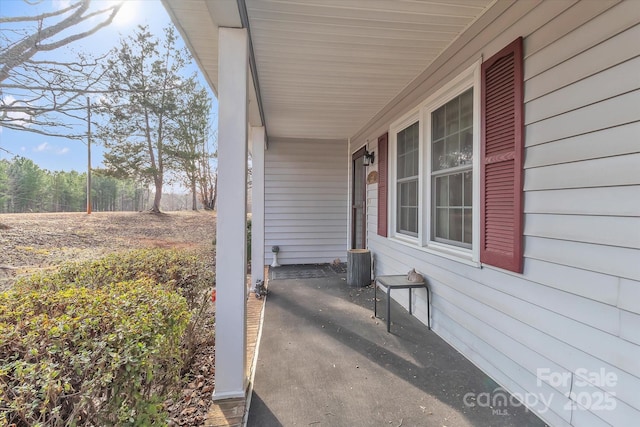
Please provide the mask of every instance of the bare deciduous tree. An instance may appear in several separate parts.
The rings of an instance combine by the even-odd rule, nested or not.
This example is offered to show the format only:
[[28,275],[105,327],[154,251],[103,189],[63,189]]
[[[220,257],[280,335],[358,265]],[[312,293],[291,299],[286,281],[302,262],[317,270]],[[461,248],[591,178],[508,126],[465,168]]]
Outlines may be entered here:
[[[97,87],[103,72],[103,67],[99,66],[100,59],[81,54],[68,61],[60,60],[60,50],[78,40],[88,37],[111,23],[123,4],[113,4],[98,10],[91,9],[91,0],[76,0],[60,10],[24,16],[0,16],[0,126],[12,129],[28,131],[53,136],[84,138],[84,132],[74,132],[72,122],[84,118],[84,95],[101,90]],[[41,1],[24,1],[30,5],[37,5]]]
[[[198,163],[198,182],[200,194],[200,199],[203,205],[206,210],[216,210],[217,192],[217,167],[215,173],[211,163],[211,159],[217,158],[217,150],[210,151],[208,139],[205,138],[202,148],[200,159]],[[217,146],[217,133],[215,133],[213,139],[213,144]]]

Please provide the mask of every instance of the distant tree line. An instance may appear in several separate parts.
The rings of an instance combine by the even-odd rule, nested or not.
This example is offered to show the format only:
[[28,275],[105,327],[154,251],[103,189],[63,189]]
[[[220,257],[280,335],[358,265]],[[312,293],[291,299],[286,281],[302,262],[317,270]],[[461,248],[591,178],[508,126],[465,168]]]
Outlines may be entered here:
[[[86,173],[58,171],[51,171],[42,169],[31,160],[17,155],[12,160],[0,159],[0,213],[47,212],[77,212],[86,210]],[[94,170],[92,176],[92,211],[142,211],[148,203],[149,193],[148,187],[129,179],[122,179],[109,176],[100,170]]]

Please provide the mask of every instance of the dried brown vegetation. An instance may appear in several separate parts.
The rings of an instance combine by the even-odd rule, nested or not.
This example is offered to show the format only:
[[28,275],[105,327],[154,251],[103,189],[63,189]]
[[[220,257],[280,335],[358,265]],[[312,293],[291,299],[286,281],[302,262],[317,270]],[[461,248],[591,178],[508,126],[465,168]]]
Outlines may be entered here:
[[129,212],[100,212],[89,215],[82,213],[51,213],[5,214],[0,215],[0,223],[7,227],[0,232],[0,265],[10,268],[0,269],[0,290],[9,287],[18,275],[30,274],[41,270],[54,268],[62,262],[95,259],[112,252],[130,249],[152,247],[192,249],[201,253],[205,262],[213,267],[214,260],[212,243],[215,237],[215,214],[210,212],[195,212],[185,211],[160,214]]

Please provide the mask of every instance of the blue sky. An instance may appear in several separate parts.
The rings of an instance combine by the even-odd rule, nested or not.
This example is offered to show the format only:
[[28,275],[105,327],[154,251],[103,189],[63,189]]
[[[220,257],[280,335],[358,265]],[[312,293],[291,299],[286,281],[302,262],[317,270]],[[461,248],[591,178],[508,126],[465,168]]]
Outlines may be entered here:
[[[8,154],[0,150],[0,158],[10,158],[14,155],[20,155],[31,159],[43,169],[54,170],[72,170],[85,171],[87,164],[87,152],[86,141],[80,141],[40,135],[30,132],[16,131],[0,127],[0,147],[8,150],[13,154]],[[86,38],[70,44],[68,49],[56,51],[57,59],[68,59],[74,52],[89,52],[97,56],[107,52],[119,43],[120,38],[132,33],[138,25],[148,25],[153,33],[161,35],[162,29],[171,23],[170,18],[159,0],[124,0],[123,6],[111,25]],[[33,15],[38,12],[58,10],[70,4],[70,0],[45,0],[37,6],[31,6],[22,0],[0,0],[0,16],[14,16]],[[101,167],[103,148],[92,143],[92,167]],[[117,1],[93,0],[92,9],[101,9]],[[195,64],[185,73],[188,75],[198,70]],[[217,110],[217,101],[212,93],[213,111]],[[200,76],[201,84],[208,88],[204,79]]]

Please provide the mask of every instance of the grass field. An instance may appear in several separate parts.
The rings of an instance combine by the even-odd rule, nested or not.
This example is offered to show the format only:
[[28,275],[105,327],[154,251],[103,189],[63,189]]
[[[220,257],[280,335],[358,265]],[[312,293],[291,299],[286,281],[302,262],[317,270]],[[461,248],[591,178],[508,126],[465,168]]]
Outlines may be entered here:
[[165,213],[157,215],[145,212],[96,212],[89,215],[85,213],[42,213],[0,214],[0,290],[9,287],[18,275],[29,274],[42,269],[51,269],[64,262],[96,258],[111,252],[135,248],[152,247],[193,249],[200,252],[207,264],[214,262],[212,243],[215,237],[216,218],[215,213],[203,211],[199,212],[182,211]]

